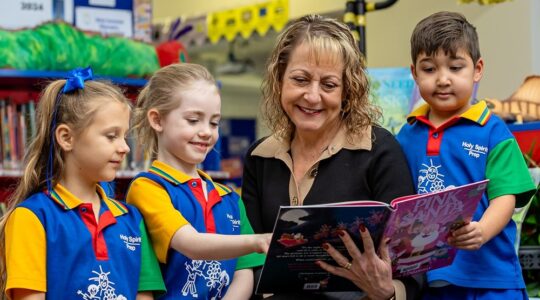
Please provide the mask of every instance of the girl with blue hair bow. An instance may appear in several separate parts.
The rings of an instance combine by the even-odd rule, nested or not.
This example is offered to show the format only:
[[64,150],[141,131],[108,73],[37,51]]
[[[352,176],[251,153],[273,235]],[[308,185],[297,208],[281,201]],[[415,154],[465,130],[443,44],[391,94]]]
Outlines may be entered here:
[[56,80],[45,88],[37,108],[37,123],[39,127],[36,136],[25,153],[23,174],[16,189],[8,201],[8,211],[0,221],[0,298],[29,299],[153,299],[152,291],[164,291],[164,286],[155,254],[150,246],[143,220],[138,210],[132,206],[110,199],[99,185],[99,181],[112,181],[123,160],[130,149],[124,140],[128,131],[131,110],[129,102],[118,88],[110,84],[92,81],[92,71],[88,68],[75,70],[67,80]]

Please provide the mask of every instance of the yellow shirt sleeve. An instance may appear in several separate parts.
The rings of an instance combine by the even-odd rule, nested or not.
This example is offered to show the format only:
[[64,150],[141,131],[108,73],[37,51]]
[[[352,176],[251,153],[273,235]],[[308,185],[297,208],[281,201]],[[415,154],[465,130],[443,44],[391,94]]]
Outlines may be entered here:
[[173,205],[170,197],[166,190],[159,184],[150,179],[143,177],[139,177],[132,182],[127,193],[126,199],[127,203],[134,205],[140,210],[144,218],[156,256],[161,263],[166,263],[168,250],[173,236],[179,228],[189,223]]
[[11,292],[17,288],[32,290],[42,292],[46,292],[47,283],[46,274],[46,238],[45,231],[38,217],[30,210],[23,207],[19,207],[12,212],[7,221],[5,229],[5,253],[7,273],[6,289],[6,293],[11,299]]

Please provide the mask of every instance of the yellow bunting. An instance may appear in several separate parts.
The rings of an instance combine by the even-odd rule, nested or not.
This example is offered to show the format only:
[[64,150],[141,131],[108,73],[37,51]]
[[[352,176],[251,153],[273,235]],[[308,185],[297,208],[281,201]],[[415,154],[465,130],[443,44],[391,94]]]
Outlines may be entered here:
[[232,10],[224,11],[222,14],[223,19],[224,17],[224,21],[225,27],[223,31],[225,37],[227,41],[231,41],[240,33],[241,29],[241,14],[240,10],[236,9],[237,10]]
[[289,5],[288,0],[277,0],[270,2],[271,4],[270,5],[272,9],[272,17],[271,24],[274,30],[279,31],[280,31],[284,28],[288,21],[289,17]]
[[208,37],[211,42],[216,44],[222,37],[231,42],[239,34],[244,38],[249,38],[255,30],[259,35],[264,36],[271,27],[278,32],[283,29],[287,23],[289,18],[289,0],[272,0],[272,1],[260,3],[252,5],[239,7],[234,9],[217,12],[209,14],[207,18],[207,27]]
[[258,21],[255,28],[258,33],[262,36],[264,36],[268,31],[270,27],[271,18],[272,18],[270,14],[271,14],[269,6],[269,3],[263,3],[256,5],[258,13]]
[[255,29],[259,19],[258,12],[257,8],[253,6],[247,6],[239,9],[240,13],[240,33],[242,37],[246,39],[249,38]]
[[207,31],[208,37],[211,43],[217,43],[223,34],[223,30],[225,26],[222,22],[224,21],[221,17],[220,13],[212,13],[207,15]]

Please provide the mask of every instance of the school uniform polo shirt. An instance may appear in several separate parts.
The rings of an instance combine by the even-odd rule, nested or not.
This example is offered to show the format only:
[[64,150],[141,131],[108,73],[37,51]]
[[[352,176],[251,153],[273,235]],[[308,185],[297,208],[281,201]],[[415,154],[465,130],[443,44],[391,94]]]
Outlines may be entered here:
[[[433,126],[428,119],[429,105],[422,106],[408,116],[408,124],[404,125],[397,137],[406,155],[414,182],[418,193],[427,193],[486,179],[490,179],[487,189],[472,219],[478,221],[486,210],[491,199],[504,195],[516,195],[516,205],[521,206],[528,201],[535,188],[524,161],[523,156],[515,140],[505,124],[500,118],[490,112],[485,102],[480,100],[461,115],[451,119],[438,127]],[[451,266],[428,272],[428,282],[443,280],[458,286],[477,288],[498,288],[511,289],[524,288],[520,265],[514,247],[517,232],[515,224],[511,219],[504,229],[496,236],[476,251],[460,250]]]
[[48,299],[135,299],[137,291],[164,291],[164,286],[157,261],[150,244],[141,214],[135,208],[108,198],[100,186],[95,187],[102,200],[97,222],[90,203],[84,203],[58,183],[50,195],[47,191],[34,194],[18,205],[8,219],[5,230],[7,274],[7,293],[16,288],[45,292]]
[[[264,256],[257,254],[248,255],[238,259],[238,267],[236,259],[218,261],[204,260],[192,260],[173,249],[169,250],[171,240],[177,230],[183,226],[189,223],[199,232],[214,233],[232,235],[253,233],[246,216],[243,204],[239,196],[228,187],[214,182],[205,172],[199,171],[201,178],[193,178],[160,161],[154,161],[148,172],[144,172],[138,175],[131,184],[127,194],[127,201],[140,209],[148,225],[150,235],[158,258],[161,263],[167,291],[163,299],[190,299],[195,298],[206,299],[223,297],[233,278],[235,269],[248,268],[264,264]],[[207,184],[207,200],[204,196],[202,180]]]

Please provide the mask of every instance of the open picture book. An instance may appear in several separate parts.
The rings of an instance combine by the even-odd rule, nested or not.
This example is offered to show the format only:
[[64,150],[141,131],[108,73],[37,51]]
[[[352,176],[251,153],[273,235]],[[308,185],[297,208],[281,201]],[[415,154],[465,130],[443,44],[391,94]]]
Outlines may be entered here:
[[359,229],[361,223],[369,230],[377,249],[382,238],[391,238],[388,247],[392,263],[393,278],[411,275],[446,266],[452,263],[457,250],[446,243],[450,232],[470,222],[489,181],[485,180],[426,194],[406,196],[394,199],[390,204],[374,201],[353,201],[311,206],[281,206],[276,220],[270,246],[257,288],[257,293],[312,291],[354,291],[358,289],[354,284],[347,280],[324,271],[315,262],[319,260],[336,265],[334,261],[322,247],[323,242],[329,243],[346,256],[349,256],[339,236],[339,230],[346,230],[362,252],[363,250]]

